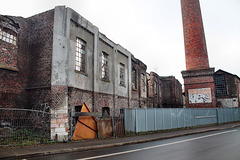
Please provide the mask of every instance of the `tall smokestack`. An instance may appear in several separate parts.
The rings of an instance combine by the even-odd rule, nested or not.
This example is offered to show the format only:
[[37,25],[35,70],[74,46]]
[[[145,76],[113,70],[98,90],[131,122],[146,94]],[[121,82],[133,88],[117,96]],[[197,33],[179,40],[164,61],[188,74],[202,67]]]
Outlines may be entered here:
[[205,37],[203,26],[202,17],[200,7],[199,0],[181,0],[182,12],[183,29],[184,33],[185,49],[186,66],[186,70],[206,69],[209,68],[209,64],[207,51]]
[[209,68],[209,63],[206,45],[205,35],[204,32],[201,12],[200,7],[199,0],[181,0],[182,14],[183,27],[185,47],[186,70],[181,72],[184,80],[185,102],[187,108],[215,108],[216,106],[215,85],[213,76],[214,72],[214,68]]

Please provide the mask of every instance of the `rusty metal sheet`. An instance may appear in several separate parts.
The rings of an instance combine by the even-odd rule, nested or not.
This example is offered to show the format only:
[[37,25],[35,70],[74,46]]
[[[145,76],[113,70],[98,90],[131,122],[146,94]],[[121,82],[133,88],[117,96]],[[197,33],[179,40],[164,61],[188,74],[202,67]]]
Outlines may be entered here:
[[[95,118],[96,117],[90,116],[79,116],[77,124],[72,138],[73,140],[90,139],[96,138],[97,132],[97,122]],[[89,108],[85,102],[82,107],[81,112],[91,112]]]

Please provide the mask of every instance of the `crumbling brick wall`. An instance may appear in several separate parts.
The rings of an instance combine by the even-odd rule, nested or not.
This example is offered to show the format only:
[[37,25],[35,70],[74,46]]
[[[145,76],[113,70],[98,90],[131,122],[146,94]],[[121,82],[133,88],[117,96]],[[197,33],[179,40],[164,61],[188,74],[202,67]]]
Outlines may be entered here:
[[[52,61],[53,37],[54,9],[46,12],[33,16],[27,19],[31,28],[29,28],[30,32],[29,45],[30,57],[31,61],[29,65],[29,72],[30,70],[29,79],[29,85],[27,89],[29,97],[29,105],[33,108],[40,109],[42,103],[49,103],[50,106],[51,104],[51,77]],[[53,95],[52,98],[56,98]]]
[[162,102],[163,108],[181,108],[183,105],[182,88],[182,86],[177,79],[176,80],[174,76],[171,76],[167,77],[161,77],[162,79]]
[[1,16],[0,20],[0,24],[1,28],[6,28],[9,30],[13,29],[16,34],[17,40],[16,45],[2,40],[0,40],[0,98],[0,106],[8,108],[10,107],[17,108],[26,108],[27,104],[26,90],[25,89],[28,83],[28,74],[29,76],[28,68],[29,60],[28,45],[26,45],[29,36],[28,27],[29,27],[27,22],[24,18],[20,17]]
[[94,111],[99,112],[101,113],[102,111],[102,107],[109,107],[110,111],[110,114],[114,108],[114,104],[115,104],[114,100],[114,96],[110,94],[99,93],[95,93],[95,95],[94,100],[95,98],[94,107]]
[[162,108],[162,92],[161,87],[162,83],[161,79],[159,75],[153,72],[150,72],[148,86],[148,100],[149,106],[153,106],[150,108]]
[[[147,67],[144,63],[137,59],[132,55],[131,60],[132,64],[132,75],[133,73],[134,70],[136,73],[136,77],[135,84],[136,82],[136,87],[133,86],[133,80],[134,82],[133,74],[132,77],[132,88],[130,104],[131,108],[147,107],[146,106],[148,105],[147,102],[147,78],[146,78],[145,85],[145,91],[143,94],[142,88],[142,84],[141,75],[143,74],[147,77],[147,75],[146,71]],[[146,95],[146,96],[142,96],[145,95]]]
[[216,90],[217,106],[218,107],[239,107],[240,105],[239,98],[240,100],[239,89],[240,86],[239,83],[240,80],[238,76],[232,74],[222,70],[219,70],[214,73],[214,78]]
[[93,107],[92,105],[93,99],[93,95],[92,91],[88,91],[79,89],[77,88],[69,87],[68,90],[68,97],[69,109],[73,109],[76,107],[74,106],[79,106],[83,105],[84,101],[88,106],[89,108],[92,112]]
[[[131,88],[132,86],[131,92],[132,90],[131,95],[131,103],[130,107],[133,108],[138,108],[140,105],[140,98],[139,100],[140,95],[139,84],[138,86],[139,82],[139,74],[138,74],[140,67],[139,69],[140,65],[139,67],[138,62],[136,58],[132,56],[131,60],[132,64],[132,72],[131,70],[132,76],[131,74],[132,78],[132,83]],[[136,73],[133,73],[134,72]],[[134,84],[135,83],[137,84]],[[133,86],[134,85],[136,86]]]

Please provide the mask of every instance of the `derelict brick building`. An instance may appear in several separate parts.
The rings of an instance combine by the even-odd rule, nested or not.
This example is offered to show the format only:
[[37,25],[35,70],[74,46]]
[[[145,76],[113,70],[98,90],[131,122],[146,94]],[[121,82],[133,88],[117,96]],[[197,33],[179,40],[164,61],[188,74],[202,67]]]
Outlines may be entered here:
[[164,106],[164,108],[182,108],[183,106],[183,102],[182,91],[181,93],[182,86],[178,80],[173,76],[169,76],[167,77],[160,77],[162,78],[161,83],[162,81],[162,94],[162,106]]
[[236,107],[240,107],[240,78],[237,76],[222,70],[219,70],[214,73],[214,79],[215,83],[216,91],[217,107],[229,108]]
[[[131,108],[162,107],[161,92],[161,80],[157,74],[149,77],[146,71],[147,67],[143,62],[136,58],[127,50],[120,45],[113,42],[103,34],[99,32],[99,29],[77,13],[71,9],[64,6],[59,6],[51,10],[26,18],[10,16],[0,16],[0,87],[0,107],[11,108],[28,108],[45,111],[50,107],[50,112],[59,116],[52,117],[50,126],[51,130],[51,138],[55,138],[55,134],[60,139],[66,138],[69,131],[69,109],[74,109],[86,102],[91,110],[95,112],[101,112],[107,108],[111,111],[115,108]],[[179,95],[183,91],[180,86]],[[155,98],[150,100],[150,96]],[[151,89],[151,95],[148,94]]]

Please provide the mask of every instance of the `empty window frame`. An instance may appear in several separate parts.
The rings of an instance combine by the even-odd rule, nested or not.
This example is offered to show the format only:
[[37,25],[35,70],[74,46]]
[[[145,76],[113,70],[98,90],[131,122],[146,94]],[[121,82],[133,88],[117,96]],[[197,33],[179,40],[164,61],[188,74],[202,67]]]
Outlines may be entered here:
[[154,90],[154,94],[157,95],[157,83],[158,82],[154,81],[154,88],[153,86]]
[[103,107],[102,110],[102,117],[106,117],[106,118],[110,116],[110,108],[108,107]]
[[102,79],[105,80],[109,80],[109,55],[107,53],[103,52],[102,53]]
[[86,55],[86,42],[79,38],[77,38],[76,41],[76,60],[75,64],[76,62],[75,67],[76,71],[79,71],[85,73],[86,71],[86,59],[85,61]]
[[145,92],[146,90],[146,83],[145,74],[141,74],[141,88],[142,92]]
[[120,64],[120,70],[119,68],[120,72],[119,74],[120,84],[121,86],[125,86],[125,65],[121,63]]
[[137,89],[137,74],[136,69],[133,68],[132,71],[132,87],[133,89]]
[[16,45],[17,40],[16,33],[10,30],[5,30],[7,29],[0,28],[0,40],[2,40],[9,43]]
[[225,76],[224,74],[216,74],[215,76],[215,80],[216,94],[217,96],[226,95],[227,95],[226,83]]

